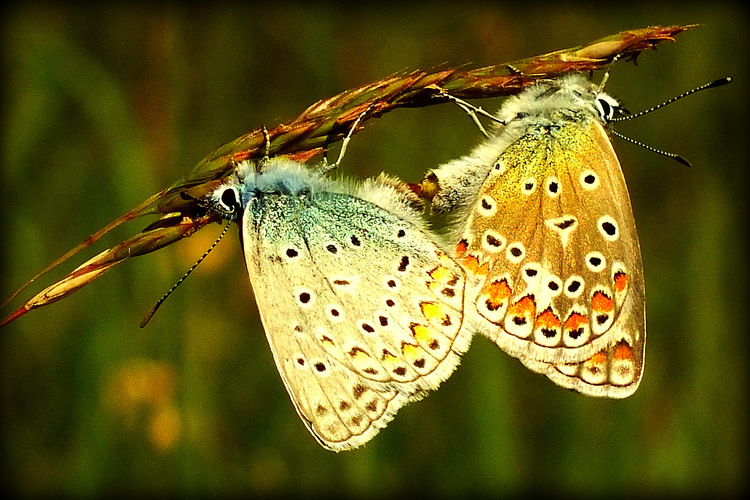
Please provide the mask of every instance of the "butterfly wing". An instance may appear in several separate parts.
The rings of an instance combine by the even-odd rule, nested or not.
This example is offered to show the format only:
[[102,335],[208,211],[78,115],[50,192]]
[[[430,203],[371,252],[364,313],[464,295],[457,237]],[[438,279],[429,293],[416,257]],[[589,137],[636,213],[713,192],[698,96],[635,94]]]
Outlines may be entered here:
[[283,196],[267,197],[249,205],[242,224],[246,262],[262,320],[278,368],[295,407],[310,431],[325,448],[338,451],[354,448],[368,441],[391,420],[398,409],[408,402],[422,397],[427,390],[434,389],[453,372],[471,339],[463,324],[464,273],[423,230],[384,209],[351,195],[321,192],[309,197]]
[[545,374],[557,383],[593,396],[626,397],[637,388],[642,373],[645,343],[644,282],[635,223],[622,171],[605,130],[597,120],[589,119],[580,121],[566,120],[551,126],[531,127],[502,151],[470,207],[464,231],[455,253],[476,284],[474,318],[480,331],[532,369]]

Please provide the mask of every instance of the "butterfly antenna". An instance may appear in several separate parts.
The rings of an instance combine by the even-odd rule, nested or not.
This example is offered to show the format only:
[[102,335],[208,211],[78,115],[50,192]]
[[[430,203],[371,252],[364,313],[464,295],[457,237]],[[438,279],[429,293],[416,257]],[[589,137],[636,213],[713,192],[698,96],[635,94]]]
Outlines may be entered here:
[[188,270],[165,294],[152,308],[146,315],[140,323],[140,327],[143,328],[146,326],[158,309],[175,290],[196,268],[209,254],[218,244],[227,232],[231,223],[230,221],[225,227],[220,235],[217,239],[208,249]]
[[641,147],[649,151],[671,158],[680,163],[688,167],[693,167],[686,159],[681,156],[677,154],[655,148],[646,144],[626,136],[614,130],[610,129],[610,133],[618,137]]
[[674,102],[700,91],[725,85],[732,81],[732,77],[724,77],[700,86],[670,99],[653,107],[637,113],[621,117],[611,119],[610,122],[625,121],[648,114]]
[[[648,114],[676,101],[700,91],[725,85],[732,81],[732,77],[724,77],[705,84],[681,94],[653,107],[637,113],[611,119],[607,122],[611,123],[630,120]],[[620,138],[637,145],[645,149],[653,152],[673,159],[686,166],[690,167],[692,165],[685,159],[679,155],[652,147],[641,142],[630,138],[610,128],[610,132],[614,135]]]

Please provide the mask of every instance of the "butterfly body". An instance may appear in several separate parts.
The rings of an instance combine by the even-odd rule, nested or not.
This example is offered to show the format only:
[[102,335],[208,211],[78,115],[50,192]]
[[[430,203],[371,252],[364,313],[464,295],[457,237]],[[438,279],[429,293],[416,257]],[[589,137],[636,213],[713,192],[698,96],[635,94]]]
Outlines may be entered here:
[[623,174],[604,126],[618,103],[578,75],[534,86],[506,103],[497,116],[505,125],[469,156],[448,163],[427,176],[440,186],[432,201],[433,211],[453,213],[454,257],[465,267],[469,278],[467,317],[477,329],[533,370],[545,374],[560,385],[594,396],[626,397],[636,390],[642,374],[645,340],[645,306],[643,273],[635,222]]
[[402,405],[419,398],[450,376],[470,342],[470,332],[463,327],[464,273],[426,231],[407,196],[387,183],[372,181],[359,186],[333,181],[296,163],[281,159],[270,159],[260,173],[252,163],[241,164],[238,178],[214,192],[214,205],[228,208],[226,215],[239,221],[245,260],[266,334],[279,371],[296,409],[311,432],[326,448],[338,451],[362,445],[384,427]]

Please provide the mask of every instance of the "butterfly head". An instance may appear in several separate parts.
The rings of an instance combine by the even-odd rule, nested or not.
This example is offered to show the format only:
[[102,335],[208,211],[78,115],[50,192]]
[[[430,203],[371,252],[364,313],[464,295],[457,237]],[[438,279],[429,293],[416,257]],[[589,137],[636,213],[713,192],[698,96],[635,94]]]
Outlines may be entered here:
[[219,214],[226,220],[238,220],[241,216],[244,208],[252,199],[257,198],[265,194],[274,194],[298,196],[321,190],[325,182],[322,174],[308,168],[303,164],[282,158],[272,158],[263,162],[244,161],[236,165],[236,171],[227,182],[216,189],[208,195],[207,204],[209,209]]
[[600,87],[578,74],[573,74],[559,79],[537,83],[519,95],[508,99],[497,115],[499,120],[507,126],[515,124],[525,128],[531,123],[538,124],[545,122],[555,123],[561,120],[582,120],[592,117],[605,125],[617,115],[625,113],[617,100],[602,91]]

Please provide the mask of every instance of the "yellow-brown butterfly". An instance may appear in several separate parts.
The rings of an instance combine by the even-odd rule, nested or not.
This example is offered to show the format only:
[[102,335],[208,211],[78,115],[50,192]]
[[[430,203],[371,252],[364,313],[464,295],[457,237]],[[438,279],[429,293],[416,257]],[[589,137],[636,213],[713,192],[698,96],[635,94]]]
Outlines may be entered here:
[[[529,368],[550,377],[557,384],[591,396],[624,398],[636,391],[643,374],[646,335],[644,278],[635,220],[622,170],[604,126],[621,110],[617,101],[579,74],[535,84],[517,96],[509,98],[498,113],[499,131],[470,154],[429,172],[421,186],[431,200],[433,212],[454,214],[451,236],[455,256],[469,276],[466,317],[481,332]],[[729,82],[725,79],[704,86],[696,90]],[[685,163],[679,156],[665,153]]]

